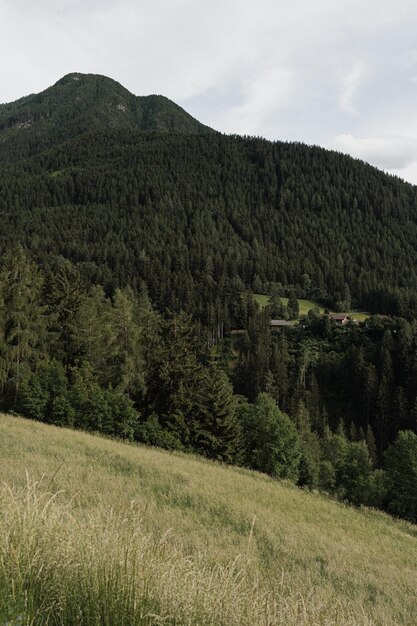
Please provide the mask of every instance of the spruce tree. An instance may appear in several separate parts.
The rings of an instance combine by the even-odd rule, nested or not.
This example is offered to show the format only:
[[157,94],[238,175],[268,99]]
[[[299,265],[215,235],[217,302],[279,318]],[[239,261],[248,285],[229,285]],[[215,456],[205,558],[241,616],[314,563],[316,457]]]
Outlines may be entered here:
[[7,408],[11,408],[16,402],[22,381],[34,368],[36,364],[45,353],[46,326],[45,309],[41,301],[41,293],[43,278],[35,264],[29,260],[23,249],[20,245],[5,254],[2,260],[0,275],[1,345],[0,374],[3,396],[3,405]]
[[99,286],[92,286],[87,295],[81,302],[75,315],[75,323],[74,342],[76,347],[77,359],[80,364],[86,361],[90,363],[99,380],[104,383],[107,382],[106,361],[109,357],[108,352],[108,340],[110,332],[111,316],[111,303],[105,296],[103,288]]
[[75,265],[68,260],[60,257],[49,268],[45,285],[45,294],[49,314],[48,325],[50,344],[50,351],[53,356],[64,363],[68,371],[76,363],[77,357],[77,313],[85,295],[79,270]]
[[236,405],[231,385],[225,373],[215,363],[201,371],[200,383],[195,390],[195,401],[193,427],[191,433],[191,443],[194,450],[211,458],[230,463],[239,461],[242,449],[242,434],[236,414]]
[[136,299],[131,289],[117,289],[114,294],[113,305],[109,311],[107,329],[107,358],[106,362],[107,382],[119,391],[125,393],[131,398],[140,398],[145,390],[145,368],[141,340],[141,328],[139,322],[139,314]]
[[289,295],[287,308],[288,310],[288,315],[289,319],[298,319],[299,313],[299,304],[295,294],[294,291],[290,291]]
[[384,464],[389,484],[388,503],[388,511],[394,514],[405,518],[414,523],[417,522],[417,435],[413,432],[408,430],[399,432],[394,443],[389,446],[384,457]]

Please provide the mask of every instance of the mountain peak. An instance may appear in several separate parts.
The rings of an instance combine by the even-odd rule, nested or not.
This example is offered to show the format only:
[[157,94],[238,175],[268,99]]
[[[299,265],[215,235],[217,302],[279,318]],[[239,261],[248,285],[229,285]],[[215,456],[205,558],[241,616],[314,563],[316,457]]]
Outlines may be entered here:
[[74,88],[88,87],[93,88],[98,86],[105,87],[105,91],[121,91],[133,96],[125,87],[115,80],[109,77],[103,75],[90,73],[73,72],[63,76],[53,85],[44,91],[44,92],[62,86],[71,86]]
[[102,75],[73,72],[64,76],[53,85],[40,93],[31,95],[0,107],[0,144],[14,143],[19,157],[25,154],[24,146],[35,144],[43,148],[91,130],[121,129],[135,131],[153,131],[167,133],[196,134],[214,132],[196,120],[183,109],[166,97],[157,95],[143,96],[136,96],[115,80]]

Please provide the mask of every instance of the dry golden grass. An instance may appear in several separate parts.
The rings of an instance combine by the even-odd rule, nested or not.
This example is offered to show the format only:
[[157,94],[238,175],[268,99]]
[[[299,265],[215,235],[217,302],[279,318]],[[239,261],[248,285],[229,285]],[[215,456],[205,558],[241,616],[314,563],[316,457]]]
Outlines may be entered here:
[[417,528],[371,510],[357,510],[252,472],[220,466],[200,459],[122,443],[7,416],[0,417],[0,624],[158,625],[221,626],[391,624],[417,624]]

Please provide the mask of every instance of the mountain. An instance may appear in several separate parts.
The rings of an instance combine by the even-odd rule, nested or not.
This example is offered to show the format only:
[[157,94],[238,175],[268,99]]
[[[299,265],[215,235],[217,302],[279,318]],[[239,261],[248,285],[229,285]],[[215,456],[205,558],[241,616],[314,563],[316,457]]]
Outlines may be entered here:
[[342,311],[357,306],[372,311],[414,317],[417,306],[417,188],[350,157],[304,144],[272,142],[257,138],[222,135],[203,126],[175,104],[161,96],[135,97],[115,81],[101,76],[70,74],[42,93],[0,107],[0,186],[1,210],[0,253],[12,242],[21,242],[42,266],[63,255],[76,264],[87,283],[102,283],[110,294],[115,287],[130,284],[135,290],[146,284],[152,300],[160,309],[187,310],[205,324],[237,325],[240,294],[248,290],[267,293],[274,291],[320,300]]
[[35,153],[46,147],[93,129],[151,130],[161,132],[177,132],[195,134],[210,132],[210,129],[201,124],[174,103],[163,96],[155,95],[140,97],[135,96],[117,82],[104,76],[89,74],[72,73],[65,76],[54,85],[39,94],[27,96],[9,104],[0,105],[0,159],[11,143],[20,147],[18,153],[20,157]]
[[316,493],[309,493],[261,474],[214,464],[200,459],[127,444],[1,414],[0,419],[0,623],[129,624],[141,626],[154,624],[247,626],[315,624],[362,625],[415,624],[417,572],[416,527],[369,509],[348,507]]
[[[0,155],[0,410],[51,423],[200,455],[294,481],[306,489],[325,491],[348,503],[378,507],[416,523],[417,476],[417,322],[417,188],[349,157],[315,147],[221,134],[201,127],[167,100],[151,99],[148,108],[110,79],[72,75],[45,92],[1,108],[4,123]],[[37,621],[23,612],[42,605],[42,618],[51,607],[51,623],[155,623],[159,623],[259,624],[259,611],[279,608],[278,624],[303,621],[311,590],[320,585],[306,621],[335,622],[356,623],[366,614],[382,623],[410,623],[415,584],[406,556],[410,527],[394,525],[383,518],[364,539],[363,530],[377,515],[331,507],[325,515],[322,497],[283,489],[258,475],[247,490],[237,469],[220,498],[215,491],[228,480],[225,473],[210,474],[207,464],[183,471],[166,456],[156,464],[152,488],[151,453],[132,458],[128,449],[106,444],[78,455],[69,441],[46,452],[43,443],[55,441],[51,430],[39,430],[41,457],[33,458],[36,427],[27,423],[30,445],[27,453],[6,433],[7,471],[18,458],[61,493],[61,456],[78,489],[68,500],[78,511],[79,484],[89,493],[80,520],[94,520],[90,529],[78,544],[80,524],[63,510],[33,489],[11,495],[0,490],[0,511],[11,510],[0,533],[0,622]],[[121,527],[141,492],[140,514],[155,500],[150,519],[158,522],[164,505],[172,527],[172,512],[180,510],[183,559],[160,558],[139,585],[152,595],[131,595],[131,573],[144,571],[136,559],[128,572],[119,570],[120,554],[94,542],[104,537],[129,559],[132,536],[137,538],[138,518],[119,535],[111,532],[120,515]],[[345,325],[311,311],[301,322],[272,333],[271,318],[298,318],[298,296],[344,312],[354,306],[391,315]],[[216,530],[213,550],[191,571],[198,588],[212,593],[187,606],[188,588],[179,596],[177,586],[189,576],[189,540],[205,520]],[[11,566],[17,562],[18,581],[28,581],[16,555],[27,555],[34,535],[36,548],[51,536],[46,552],[29,558],[33,579],[17,588]],[[39,536],[32,525],[8,558],[10,528],[23,529],[39,515],[45,535]],[[87,504],[112,491],[117,498],[92,518]],[[250,557],[248,586],[242,587],[235,550]],[[293,575],[284,603],[273,604],[287,586],[280,582],[283,563]],[[94,569],[79,570],[79,551],[89,545],[97,560],[84,559]],[[222,614],[215,612],[226,581],[233,583]],[[395,566],[383,580],[379,577],[381,553]],[[251,293],[272,295],[270,304],[261,311]],[[86,90],[81,111],[74,104],[79,83]],[[213,568],[224,537],[224,569]],[[164,619],[166,613],[180,597],[181,606],[174,619]],[[206,528],[190,548],[208,547]],[[352,524],[357,528],[341,552],[340,545]],[[151,542],[149,555],[165,549],[165,544]],[[243,591],[237,612],[234,580]],[[259,571],[268,578],[259,597]],[[110,476],[91,471],[110,464]],[[31,511],[14,506],[21,496]],[[123,574],[126,586],[110,588]],[[43,453],[60,467],[45,466]],[[294,511],[282,526],[282,511]],[[163,596],[169,578],[173,592]],[[119,507],[120,494],[131,496]],[[347,598],[341,615],[340,596]],[[278,623],[269,613],[264,622]],[[190,486],[188,476],[201,476]],[[397,538],[401,547],[391,552]],[[219,573],[219,585],[210,586]]]

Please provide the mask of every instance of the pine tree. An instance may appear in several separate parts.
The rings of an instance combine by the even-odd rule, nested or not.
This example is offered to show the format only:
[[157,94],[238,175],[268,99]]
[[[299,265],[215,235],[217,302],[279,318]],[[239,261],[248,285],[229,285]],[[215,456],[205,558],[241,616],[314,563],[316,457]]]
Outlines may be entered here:
[[45,353],[45,335],[46,331],[45,308],[41,302],[41,292],[43,279],[35,264],[30,261],[21,246],[17,246],[14,250],[9,251],[3,258],[0,273],[0,300],[2,331],[1,354],[1,382],[3,390],[3,403],[6,408],[12,407],[16,402],[20,386],[24,378],[35,366]]
[[288,318],[291,319],[298,319],[299,315],[299,304],[295,294],[292,290],[289,294],[287,309],[288,309]]
[[376,411],[377,421],[375,425],[378,445],[380,451],[384,450],[390,438],[392,426],[391,425],[391,398],[393,374],[392,361],[390,354],[386,348],[381,349],[381,357],[380,374],[376,400]]
[[110,322],[111,304],[105,296],[103,288],[99,286],[92,286],[87,295],[81,302],[75,314],[75,322],[74,343],[76,347],[77,357],[80,364],[85,361],[90,363],[99,380],[104,383],[107,381],[106,370],[106,360],[108,357],[108,338],[110,330]]
[[140,329],[140,340],[143,359],[144,373],[144,381],[145,391],[152,387],[152,380],[161,360],[164,347],[161,335],[161,331],[163,323],[161,317],[152,306],[146,287],[142,286],[137,301],[137,318]]
[[301,445],[301,453],[299,475],[298,480],[298,484],[312,489],[316,487],[318,483],[320,460],[320,446],[319,439],[316,433],[312,432],[311,427],[311,418],[308,409],[302,400],[299,400],[294,416],[294,420],[296,424],[300,439]]
[[288,311],[282,302],[282,301],[278,295],[272,295],[269,300],[267,308],[267,313],[271,319],[286,319],[288,315]]
[[109,312],[107,330],[107,358],[106,362],[107,382],[115,389],[126,394],[131,398],[140,398],[145,390],[145,368],[141,340],[141,328],[139,322],[139,314],[136,299],[131,289],[116,289],[114,296],[113,305]]
[[68,370],[75,365],[77,354],[77,342],[76,338],[77,330],[77,313],[85,295],[79,269],[68,260],[61,257],[49,270],[45,286],[49,315],[48,326],[50,342],[50,351],[54,357],[63,362]]
[[411,431],[399,431],[394,443],[389,446],[385,454],[384,463],[387,476],[390,487],[388,497],[388,510],[395,515],[403,517],[414,523],[417,521],[417,435]]
[[191,443],[194,450],[206,456],[229,463],[238,462],[240,458],[242,449],[242,434],[236,414],[236,404],[230,383],[225,373],[217,366],[213,364],[202,372],[199,385],[195,391],[195,400],[194,417],[191,435]]
[[90,365],[85,362],[82,367],[74,370],[72,374],[73,380],[73,384],[69,395],[71,404],[75,412],[75,426],[82,429],[93,431],[102,432],[109,434],[113,434],[113,424],[112,417],[105,390],[97,383]]
[[161,323],[161,348],[156,359],[152,360],[148,378],[147,400],[150,408],[159,416],[160,424],[176,437],[185,447],[190,445],[191,433],[198,427],[195,423],[195,398],[198,392],[202,376],[202,363],[204,352],[197,336],[196,329],[189,316],[184,314],[172,315]]
[[369,454],[373,464],[375,464],[377,459],[377,448],[374,435],[371,427],[368,423],[366,433],[366,443],[368,448]]
[[391,430],[396,433],[397,432],[405,427],[407,418],[407,409],[405,392],[404,388],[400,385],[394,389],[393,393],[392,412],[392,417]]
[[288,348],[288,344],[285,332],[281,332],[278,341],[275,341],[273,345],[271,359],[270,368],[274,378],[275,384],[275,391],[273,395],[281,409],[285,411],[288,407],[289,381],[289,372],[290,358]]

